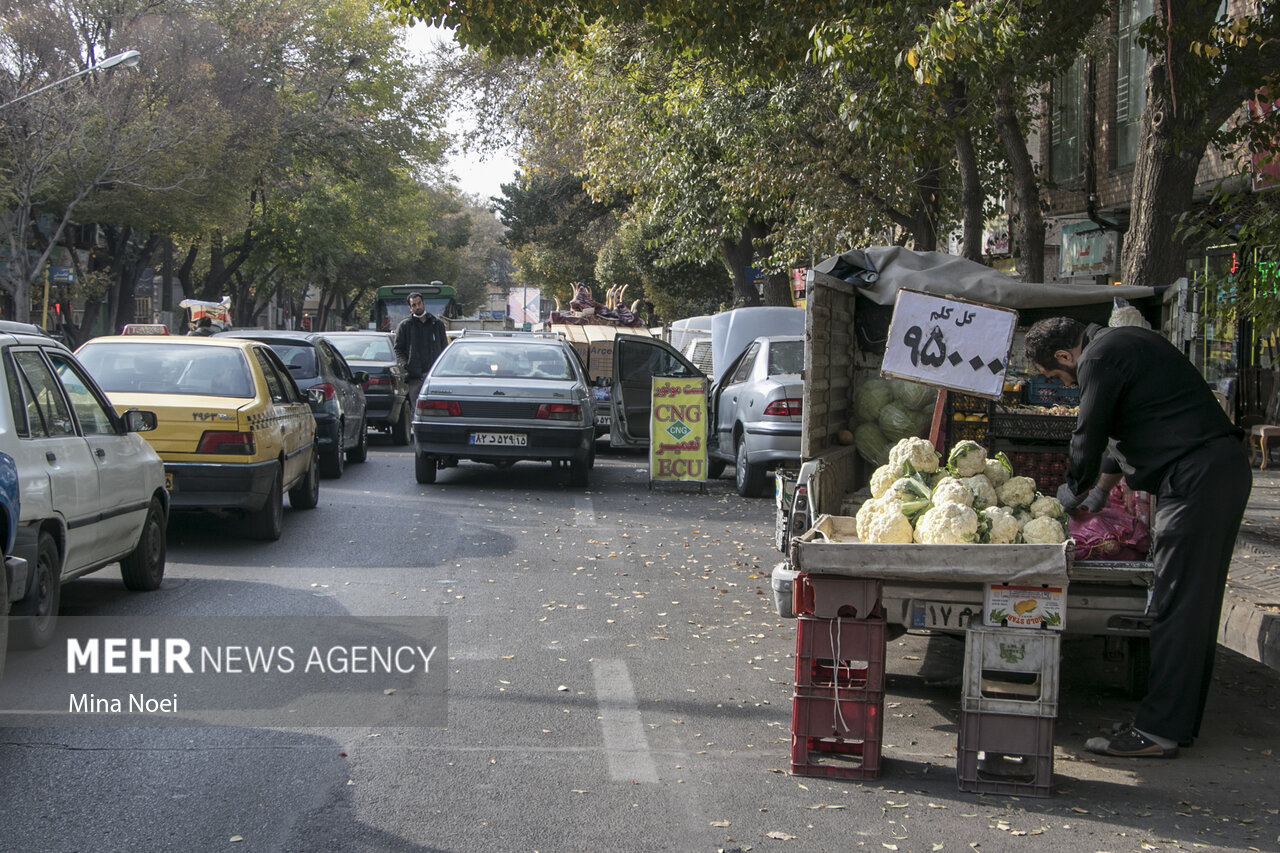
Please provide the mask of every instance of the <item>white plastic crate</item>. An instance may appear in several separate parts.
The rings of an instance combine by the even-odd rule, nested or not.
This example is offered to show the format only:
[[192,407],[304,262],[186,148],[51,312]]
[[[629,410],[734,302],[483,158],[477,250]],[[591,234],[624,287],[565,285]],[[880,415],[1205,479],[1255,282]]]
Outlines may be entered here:
[[987,627],[971,627],[966,632],[966,645],[963,678],[964,688],[963,711],[1047,717],[1056,717],[1059,688],[1059,669],[1061,634],[1057,632]]

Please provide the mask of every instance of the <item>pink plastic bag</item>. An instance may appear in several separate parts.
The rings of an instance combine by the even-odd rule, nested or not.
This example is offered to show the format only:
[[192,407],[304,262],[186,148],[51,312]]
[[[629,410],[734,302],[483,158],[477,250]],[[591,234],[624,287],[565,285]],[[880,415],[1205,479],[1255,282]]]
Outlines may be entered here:
[[1097,514],[1080,513],[1069,518],[1068,533],[1075,540],[1074,559],[1086,561],[1142,561],[1147,559],[1151,544],[1151,534],[1146,524],[1112,503]]

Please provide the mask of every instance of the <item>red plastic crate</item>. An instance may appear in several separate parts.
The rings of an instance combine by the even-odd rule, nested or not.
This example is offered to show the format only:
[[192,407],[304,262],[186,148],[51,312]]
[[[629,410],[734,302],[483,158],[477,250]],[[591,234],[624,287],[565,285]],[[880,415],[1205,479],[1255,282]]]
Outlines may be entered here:
[[843,618],[848,619],[882,619],[884,615],[882,604],[882,580],[859,579],[802,572],[793,584],[793,612],[825,619]]
[[839,692],[840,698],[834,698],[826,691],[798,690],[793,702],[790,773],[796,775],[849,779],[874,779],[879,777],[882,742],[883,693],[870,694],[862,691],[862,698],[845,698],[845,694]]
[[956,770],[959,789],[968,792],[1035,797],[1050,797],[1052,783],[1054,718],[1047,717],[963,711],[961,717]]
[[833,687],[883,691],[885,678],[886,642],[886,625],[883,620],[823,619],[800,616],[797,620],[797,637],[795,663],[795,683],[797,687]]

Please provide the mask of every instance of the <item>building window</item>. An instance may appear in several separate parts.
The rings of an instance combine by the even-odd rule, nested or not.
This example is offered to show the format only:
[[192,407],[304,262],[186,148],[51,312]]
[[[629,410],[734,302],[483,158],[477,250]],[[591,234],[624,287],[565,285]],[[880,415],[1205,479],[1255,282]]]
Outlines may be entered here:
[[1146,104],[1146,69],[1148,54],[1145,48],[1136,43],[1139,27],[1152,13],[1152,0],[1125,0],[1119,4],[1118,14],[1115,137],[1115,166],[1126,166],[1135,163],[1140,132],[1140,119]]
[[1071,67],[1054,80],[1051,93],[1050,177],[1057,184],[1069,183],[1080,179],[1083,175],[1082,146],[1081,142],[1084,92],[1084,58],[1078,58]]

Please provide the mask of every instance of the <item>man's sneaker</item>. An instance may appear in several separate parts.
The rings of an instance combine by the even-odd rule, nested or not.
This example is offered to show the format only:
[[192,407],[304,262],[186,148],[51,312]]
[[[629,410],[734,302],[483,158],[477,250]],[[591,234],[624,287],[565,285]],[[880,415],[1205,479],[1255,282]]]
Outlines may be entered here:
[[[1117,722],[1113,724],[1111,731],[1113,735],[1119,734],[1126,729],[1132,726],[1133,722]],[[1178,746],[1182,748],[1188,748],[1194,746],[1194,738],[1178,741]]]
[[1126,725],[1121,731],[1113,733],[1110,737],[1097,737],[1089,739],[1085,745],[1085,749],[1098,754],[1123,757],[1175,758],[1178,754],[1178,747],[1164,747],[1144,736],[1130,725]]

